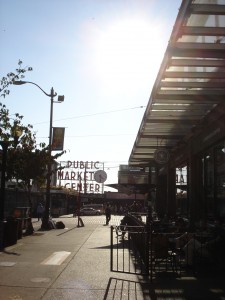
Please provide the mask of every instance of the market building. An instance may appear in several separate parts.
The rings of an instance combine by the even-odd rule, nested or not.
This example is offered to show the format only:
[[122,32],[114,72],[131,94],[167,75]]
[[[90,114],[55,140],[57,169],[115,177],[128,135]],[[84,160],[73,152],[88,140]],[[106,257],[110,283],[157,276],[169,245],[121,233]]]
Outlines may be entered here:
[[[155,198],[157,211],[159,215],[167,214],[172,217],[177,214],[179,206],[178,201],[182,198],[182,208],[193,223],[201,219],[225,217],[225,4],[224,0],[184,0],[181,5],[168,45],[151,93],[148,104],[129,158],[129,167],[135,167],[148,168],[149,176],[149,186],[155,183],[155,187],[148,190],[149,203]],[[178,182],[179,174],[183,170],[185,174],[185,181]],[[186,197],[177,197],[181,190]]]

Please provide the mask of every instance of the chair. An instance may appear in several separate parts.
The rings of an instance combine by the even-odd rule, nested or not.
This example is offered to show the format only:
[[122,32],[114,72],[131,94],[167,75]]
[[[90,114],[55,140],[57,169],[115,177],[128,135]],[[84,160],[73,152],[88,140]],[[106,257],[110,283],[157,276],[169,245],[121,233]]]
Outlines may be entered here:
[[171,267],[173,272],[177,272],[177,263],[179,259],[178,254],[170,249],[169,244],[169,240],[168,235],[164,234],[157,234],[152,236],[152,245],[151,249],[152,253],[152,261],[154,264],[154,268],[156,271],[156,266],[158,266],[160,272],[160,266],[166,267],[165,268],[165,270],[168,271],[168,266],[170,266]]

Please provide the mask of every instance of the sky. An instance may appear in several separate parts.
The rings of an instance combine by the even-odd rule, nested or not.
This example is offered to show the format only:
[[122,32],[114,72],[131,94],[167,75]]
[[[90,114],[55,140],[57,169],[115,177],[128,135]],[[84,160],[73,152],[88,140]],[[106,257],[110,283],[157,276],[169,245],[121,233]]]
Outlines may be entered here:
[[[65,101],[61,103],[55,103],[53,110],[53,127],[65,127],[64,154],[58,161],[99,161],[104,163],[104,169],[107,173],[106,185],[118,182],[118,175],[119,165],[128,163],[129,157],[139,128],[164,54],[181,4],[181,0],[48,0],[31,1],[27,0],[0,0],[0,71],[1,78],[18,67],[17,62],[22,59],[24,67],[29,66],[33,68],[33,72],[26,72],[25,80],[36,83],[49,94],[52,87],[57,94],[65,96]],[[10,86],[10,94],[4,99],[0,99],[8,108],[11,115],[18,113],[24,116],[23,124],[33,124],[37,137],[37,142],[44,142],[48,144],[50,111],[50,99],[36,87],[30,84],[19,86]],[[115,191],[105,185],[104,190]]]

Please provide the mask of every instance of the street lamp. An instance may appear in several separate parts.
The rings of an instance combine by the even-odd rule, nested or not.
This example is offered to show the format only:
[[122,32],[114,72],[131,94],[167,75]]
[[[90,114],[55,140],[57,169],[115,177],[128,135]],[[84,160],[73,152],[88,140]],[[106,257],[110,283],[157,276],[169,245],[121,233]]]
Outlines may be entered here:
[[51,164],[51,160],[52,140],[52,132],[53,112],[53,103],[60,103],[64,101],[64,96],[58,96],[58,97],[58,101],[54,101],[54,97],[58,95],[57,94],[52,87],[50,93],[51,94],[46,93],[39,85],[33,82],[27,81],[14,81],[13,84],[15,85],[32,84],[38,87],[46,96],[50,97],[51,104],[50,107],[50,118],[49,139],[49,149],[48,154],[49,156],[47,168],[47,172],[46,193],[45,209],[43,217],[41,228],[44,230],[49,230],[50,228],[49,220],[50,206],[50,194],[51,174],[51,168],[52,168]]
[[10,141],[11,140],[4,140],[0,141],[0,144],[2,148],[2,159],[1,176],[1,180],[0,199],[0,250],[4,249],[4,229],[5,217],[4,213],[5,207],[5,181],[6,183],[5,177],[6,173],[7,155],[8,147],[12,144],[16,147],[18,143],[19,139],[19,138],[22,134],[22,131],[18,128],[14,128],[13,133],[12,131],[14,140]]

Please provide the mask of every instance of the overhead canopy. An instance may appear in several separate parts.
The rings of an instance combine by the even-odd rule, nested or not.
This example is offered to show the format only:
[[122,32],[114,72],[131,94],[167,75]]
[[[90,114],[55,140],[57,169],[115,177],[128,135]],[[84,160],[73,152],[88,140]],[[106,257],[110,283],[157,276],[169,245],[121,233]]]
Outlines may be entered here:
[[221,5],[216,3],[224,3],[225,1],[207,0],[183,0],[160,68],[145,112],[129,159],[129,165],[145,165],[153,159],[156,150],[163,149],[172,152],[181,141],[187,141],[210,112],[220,105],[225,99],[225,5]]
[[108,184],[104,185],[118,190],[119,193],[124,193],[128,194],[133,193],[142,194],[146,194],[150,189],[154,189],[155,187],[155,185],[143,184],[136,185],[128,184]]

